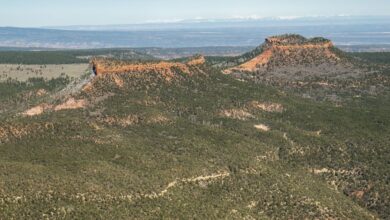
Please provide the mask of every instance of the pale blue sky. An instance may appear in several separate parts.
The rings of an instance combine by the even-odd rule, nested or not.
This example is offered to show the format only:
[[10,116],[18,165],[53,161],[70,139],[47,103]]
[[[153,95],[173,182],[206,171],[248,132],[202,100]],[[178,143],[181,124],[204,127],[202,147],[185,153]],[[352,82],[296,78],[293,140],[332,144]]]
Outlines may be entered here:
[[251,16],[255,15],[260,17],[281,16],[315,16],[350,15],[390,15],[390,0],[0,0],[0,26],[15,26],[28,27],[70,25],[92,25],[115,24],[126,24],[155,21],[167,21],[179,19],[210,18],[229,18],[237,16]]

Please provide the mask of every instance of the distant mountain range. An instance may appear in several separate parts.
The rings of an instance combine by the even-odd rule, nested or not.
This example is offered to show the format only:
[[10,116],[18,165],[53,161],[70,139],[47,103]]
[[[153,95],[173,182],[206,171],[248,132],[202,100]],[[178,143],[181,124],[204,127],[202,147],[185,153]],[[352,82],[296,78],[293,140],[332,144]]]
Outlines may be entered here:
[[212,19],[207,19],[201,18],[182,20],[177,19],[175,20],[154,20],[141,23],[127,24],[99,25],[84,25],[62,26],[45,26],[40,28],[48,29],[65,30],[88,31],[129,31],[152,30],[188,29],[221,28],[229,28],[238,27],[242,28],[247,27],[272,27],[295,26],[329,25],[377,24],[389,24],[390,16],[349,16],[345,15],[331,16],[289,16],[267,17],[263,17],[255,15],[250,16],[236,16],[232,18]]
[[351,47],[362,44],[365,48],[373,46],[377,50],[390,49],[390,17],[373,17],[367,16],[363,17],[345,16],[321,17],[281,17],[263,18],[255,16],[241,17],[229,19],[201,19],[174,21],[160,21],[138,24],[91,26],[42,27],[32,28],[0,27],[0,47],[33,48],[63,48],[72,49],[134,47],[158,47],[169,48],[192,47],[221,46],[255,46],[261,43],[264,38],[271,35],[277,35],[285,33],[297,33],[307,37],[324,36],[332,40],[337,46],[346,45]]

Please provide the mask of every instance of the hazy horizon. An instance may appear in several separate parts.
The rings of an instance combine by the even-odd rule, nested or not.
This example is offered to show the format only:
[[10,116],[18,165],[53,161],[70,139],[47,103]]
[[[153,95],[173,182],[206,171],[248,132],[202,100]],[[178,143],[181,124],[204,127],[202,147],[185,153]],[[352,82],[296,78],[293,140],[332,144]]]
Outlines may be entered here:
[[205,1],[206,0],[192,1],[166,0],[162,1],[155,0],[133,1],[117,0],[114,4],[110,1],[104,0],[86,0],[81,2],[74,0],[60,0],[56,1],[42,0],[38,1],[19,0],[3,2],[0,9],[0,26],[25,27],[60,26],[85,25],[103,25],[168,22],[197,19],[253,18],[276,17],[287,19],[298,17],[313,16],[337,16],[341,15],[356,16],[390,16],[390,3],[385,0],[379,0],[368,2],[364,0],[349,0],[341,1],[331,0],[326,2],[305,0],[296,1],[291,5],[289,0],[277,0],[272,2],[260,0],[245,0],[239,1],[229,0],[221,1],[223,0]]
[[320,36],[330,39],[337,45],[385,45],[379,49],[388,49],[390,44],[390,3],[383,0],[377,0],[371,3],[361,0],[353,0],[340,1],[332,0],[325,2],[302,0],[292,3],[286,0],[277,0],[270,2],[259,0],[243,0],[239,2],[231,0],[198,1],[160,0],[131,1],[119,0],[114,3],[104,0],[67,1],[61,0],[56,1],[42,0],[38,1],[16,0],[15,1],[2,3],[0,10],[0,47],[66,48],[81,49],[89,48],[148,47],[178,48],[187,47],[229,46],[256,46],[262,43],[265,37],[289,33],[299,34],[308,37],[315,37]]

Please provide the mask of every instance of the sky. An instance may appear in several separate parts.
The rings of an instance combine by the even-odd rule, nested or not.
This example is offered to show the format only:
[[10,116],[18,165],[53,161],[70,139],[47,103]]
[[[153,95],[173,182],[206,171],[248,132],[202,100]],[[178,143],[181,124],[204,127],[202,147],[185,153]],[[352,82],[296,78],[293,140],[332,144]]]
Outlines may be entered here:
[[167,22],[179,20],[196,19],[200,18],[205,19],[215,19],[241,17],[283,17],[306,16],[364,15],[375,16],[386,16],[390,15],[390,0],[0,0],[0,26],[31,27],[54,26],[81,25],[94,25],[127,24],[151,22]]

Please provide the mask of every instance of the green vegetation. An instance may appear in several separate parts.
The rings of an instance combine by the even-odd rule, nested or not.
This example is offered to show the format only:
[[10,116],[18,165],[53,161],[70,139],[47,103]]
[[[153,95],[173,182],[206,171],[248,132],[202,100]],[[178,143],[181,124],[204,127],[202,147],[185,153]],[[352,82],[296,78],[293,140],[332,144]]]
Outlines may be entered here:
[[294,34],[285,34],[283,35],[273,36],[268,38],[268,39],[273,38],[277,38],[281,41],[286,44],[296,44],[313,43],[326,43],[331,41],[322,37],[318,37],[310,38],[308,39],[300,35]]
[[[37,94],[39,90],[44,91],[50,94],[51,93],[58,91],[66,86],[70,82],[70,78],[65,76],[66,77],[55,78],[57,79],[46,80],[42,78],[31,78],[24,82],[13,80],[8,80],[4,82],[0,82],[0,127],[1,127],[3,119],[11,118],[15,116],[15,114],[27,108],[27,107],[40,101],[44,98]],[[0,143],[2,142],[0,139]]]
[[131,60],[145,60],[154,59],[152,56],[141,53],[131,49],[98,49],[94,50],[76,50],[54,51],[0,51],[0,64],[36,64],[40,65],[47,64],[67,64],[84,63],[88,63],[90,58],[97,56],[120,59]]
[[36,64],[40,65],[45,64],[65,64],[82,63],[86,63],[89,61],[85,59],[80,59],[74,56],[73,54],[60,51],[4,51],[0,51],[0,62],[6,64]]
[[[374,93],[367,92],[377,79],[389,80],[389,71],[383,70],[360,81],[365,86],[358,90],[344,89],[342,104],[329,101],[317,101],[300,97],[309,88],[295,88],[293,93],[279,84],[267,85],[263,83],[243,82],[222,74],[207,65],[192,70],[193,77],[175,70],[176,79],[167,82],[159,73],[119,74],[116,78],[108,76],[93,79],[91,89],[74,94],[74,99],[85,99],[89,104],[87,108],[48,112],[32,117],[13,116],[0,118],[0,219],[38,219],[42,218],[87,219],[141,219],[148,218],[250,219],[369,219],[389,217],[390,179],[389,152],[390,114],[390,94],[388,90],[379,90]],[[9,111],[16,109],[22,111],[41,102],[56,105],[69,99],[58,95],[69,79],[47,81],[36,79],[26,83],[8,82],[0,83],[0,116],[10,115]],[[16,99],[39,89],[48,90],[48,96],[60,97],[53,101],[40,97],[24,100],[25,108]],[[280,104],[284,111],[262,110],[253,104]],[[255,125],[269,126],[269,131],[256,129]],[[122,81],[123,85],[119,87],[117,81]]]
[[57,50],[39,49],[42,51],[35,51],[31,49],[27,51],[19,48],[0,48],[0,64],[35,64],[39,65],[60,64],[65,64],[88,63],[91,57],[98,57],[111,58],[125,60],[137,60],[141,61],[148,60],[155,60],[157,57],[163,59],[186,57],[201,53],[202,54],[223,54],[226,58],[226,55],[237,54],[250,50],[252,47],[205,47],[201,48],[128,48],[130,49],[122,48],[103,49]]
[[263,52],[264,48],[263,49],[263,45],[261,45],[252,50],[241,55],[232,57],[218,56],[211,56],[207,57],[207,60],[209,64],[215,67],[219,68],[223,68],[236,66],[241,64],[249,60],[254,58]]
[[385,64],[390,64],[390,52],[360,52],[358,53],[350,53],[351,55],[362,59],[367,61],[376,63]]

